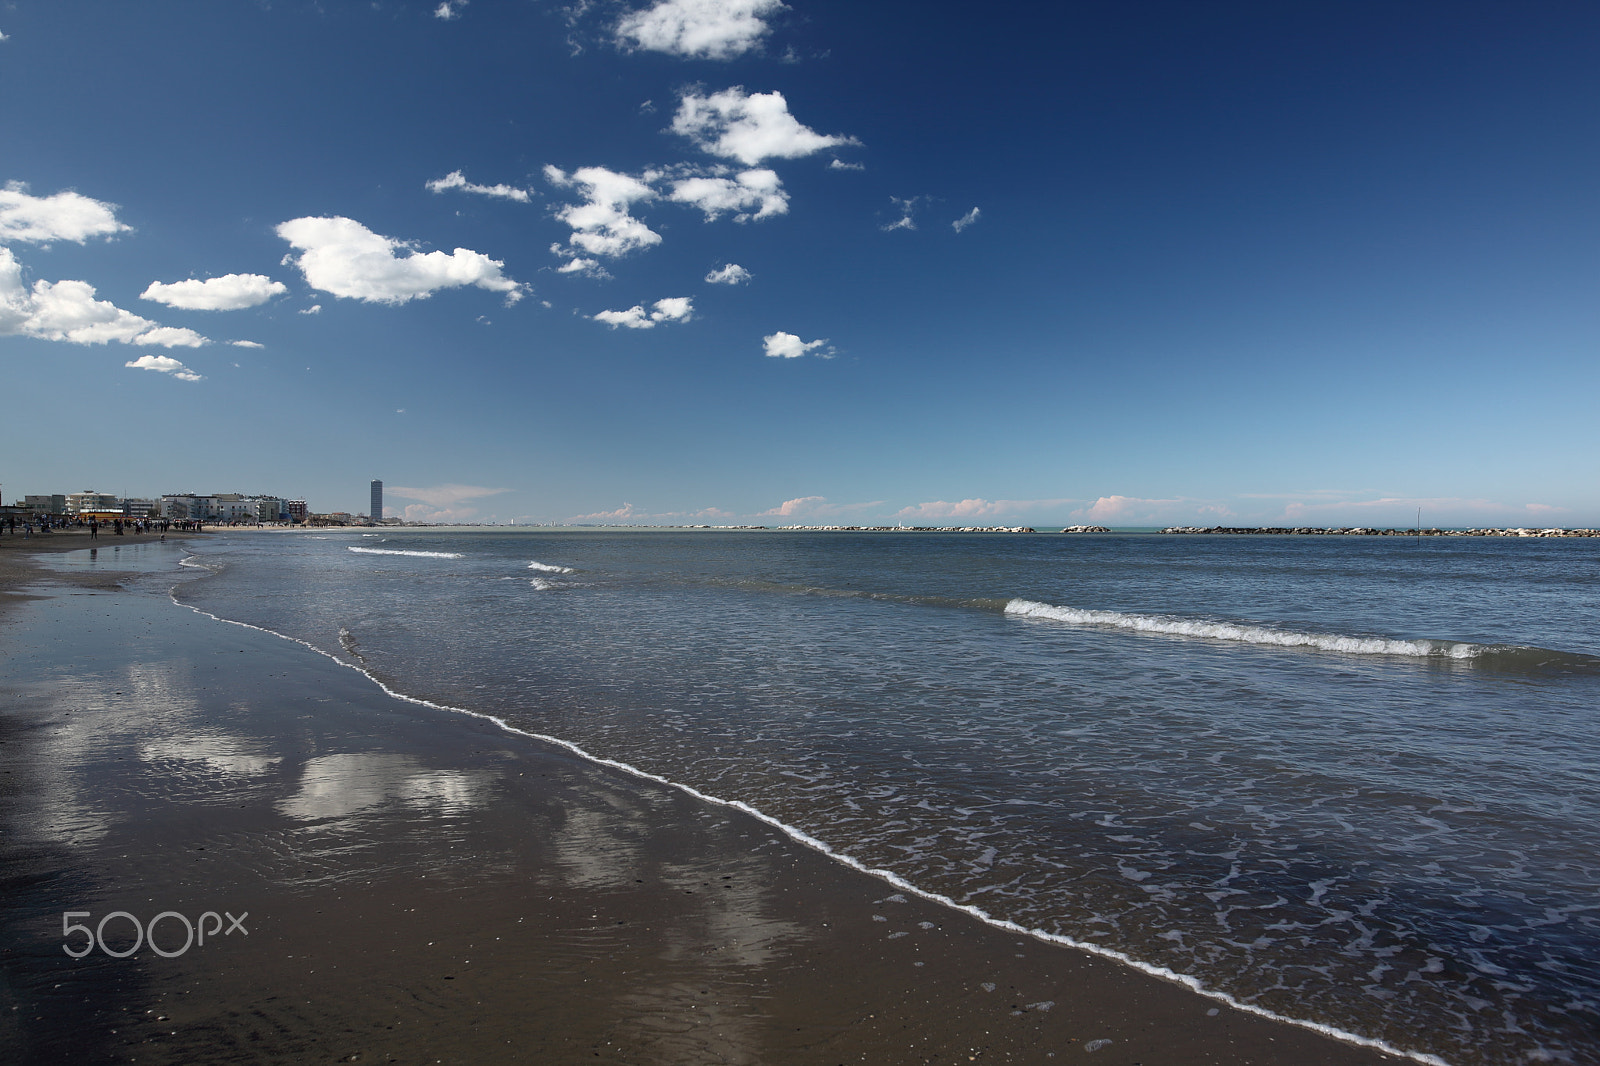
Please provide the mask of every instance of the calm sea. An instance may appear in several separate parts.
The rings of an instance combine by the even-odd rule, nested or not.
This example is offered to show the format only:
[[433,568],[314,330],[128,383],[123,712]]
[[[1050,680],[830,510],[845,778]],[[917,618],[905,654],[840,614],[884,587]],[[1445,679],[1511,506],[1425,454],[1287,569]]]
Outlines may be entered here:
[[985,915],[1189,977],[1231,1000],[1459,1064],[1600,1061],[1600,540],[1024,535],[419,530],[205,537],[192,561],[217,573],[178,587],[181,602],[314,644],[408,695],[479,712],[765,813],[843,856]]

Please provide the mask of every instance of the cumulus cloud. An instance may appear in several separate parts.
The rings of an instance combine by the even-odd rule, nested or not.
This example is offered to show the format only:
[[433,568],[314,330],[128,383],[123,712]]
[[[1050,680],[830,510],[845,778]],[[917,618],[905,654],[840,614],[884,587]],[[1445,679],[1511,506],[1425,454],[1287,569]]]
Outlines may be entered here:
[[914,197],[903,199],[891,196],[891,201],[899,207],[902,213],[902,217],[895,221],[879,227],[886,232],[903,229],[908,230],[916,230],[913,214],[919,197]]
[[191,279],[171,284],[152,282],[141,295],[143,299],[186,310],[235,310],[258,306],[287,291],[287,286],[264,275],[250,274],[229,274],[204,281]]
[[703,210],[708,220],[714,220],[725,212],[735,212],[735,220],[741,223],[787,213],[789,199],[776,172],[769,168],[743,170],[731,178],[718,175],[688,177],[674,181],[669,199],[675,202],[689,204]]
[[979,208],[975,206],[970,211],[960,218],[953,221],[952,226],[955,232],[959,233],[969,226],[976,222],[980,217],[981,213]]
[[94,299],[96,289],[84,281],[66,280],[56,282],[36,281],[30,290],[23,285],[20,265],[8,248],[0,247],[0,335],[12,335],[82,344],[103,344],[113,341],[143,346],[196,347],[209,343],[208,339],[189,329],[166,327],[120,308],[111,303]]
[[246,340],[235,340],[228,343],[233,346],[251,349],[262,349],[266,346],[257,342]]
[[832,354],[831,350],[819,351],[828,343],[825,338],[807,342],[794,334],[780,331],[763,338],[765,356],[789,359],[801,357],[814,352],[819,356],[826,357]]
[[789,112],[786,100],[780,92],[746,94],[741,86],[735,86],[706,97],[693,91],[683,94],[672,127],[672,131],[689,138],[708,153],[736,160],[748,167],[754,167],[768,158],[800,158],[831,147],[860,144],[855,138],[841,135],[822,135],[798,122]]
[[555,217],[572,228],[571,244],[591,256],[618,256],[660,243],[661,237],[629,212],[633,204],[652,200],[658,195],[647,182],[655,176],[648,173],[643,180],[600,167],[583,167],[569,174],[553,166],[545,166],[546,179],[558,187],[577,187],[585,197],[584,203],[564,205],[555,211]]
[[1012,500],[990,500],[982,498],[971,498],[959,501],[930,501],[902,508],[894,516],[901,519],[925,520],[972,519],[1019,515],[1029,511],[1058,507],[1074,502],[1068,499]]
[[829,162],[828,169],[837,170],[858,171],[866,169],[863,163],[847,163],[835,157]]
[[704,281],[713,284],[726,284],[731,285],[747,283],[752,277],[752,273],[740,265],[731,263],[712,271],[705,276]]
[[807,496],[788,500],[773,508],[757,513],[756,517],[823,518],[850,514],[882,506],[884,501],[880,500],[849,504],[830,503],[824,496]]
[[466,7],[470,0],[444,0],[433,10],[434,18],[449,21],[460,17],[460,9]]
[[298,313],[304,315],[314,315],[319,313],[322,309],[321,304],[315,304],[310,307],[299,311]]
[[454,189],[466,192],[525,203],[530,201],[532,195],[525,189],[505,184],[483,185],[470,182],[465,178],[463,171],[457,169],[443,178],[428,181],[425,186],[430,192],[439,193]]
[[622,507],[615,510],[573,516],[566,520],[571,523],[594,522],[623,521],[646,516],[630,503],[625,502]]
[[387,486],[385,490],[389,495],[400,498],[418,500],[427,505],[438,508],[455,508],[468,501],[505,493],[512,490],[506,489],[448,483],[429,487]]
[[[579,257],[568,261],[556,269],[560,273],[580,275],[598,278],[608,278],[612,276],[596,259]],[[555,254],[559,255],[564,253],[559,245],[553,245],[551,250]]]
[[758,47],[769,28],[764,18],[786,8],[780,0],[661,0],[650,7],[631,13],[620,20],[615,30],[618,41],[625,47],[656,51],[688,58],[730,59]]
[[642,305],[637,305],[625,311],[603,311],[593,316],[593,320],[607,324],[614,329],[619,326],[635,329],[648,329],[665,322],[686,322],[692,318],[692,297],[658,299],[653,306],[654,310],[647,313]]
[[502,274],[503,263],[473,250],[458,248],[452,253],[411,251],[399,256],[397,251],[410,249],[407,243],[374,233],[359,222],[343,217],[302,217],[279,224],[276,233],[302,253],[286,257],[284,262],[298,267],[311,287],[337,296],[394,305],[429,296],[440,289],[471,285],[505,294],[509,303],[522,296],[522,286]]
[[788,500],[774,508],[758,513],[760,517],[792,517],[813,512],[821,505],[826,502],[826,498],[822,496],[808,496]]
[[1157,525],[1180,521],[1186,522],[1197,521],[1219,522],[1234,517],[1233,513],[1225,504],[1189,498],[1143,498],[1112,495],[1098,498],[1088,507],[1072,512],[1072,517],[1085,521],[1101,524],[1144,525]]
[[47,197],[36,197],[27,192],[28,185],[19,181],[10,181],[0,191],[0,241],[46,242],[56,240],[66,240],[82,243],[90,237],[107,236],[131,229],[115,218],[116,205],[88,198],[72,191],[61,191]]
[[175,379],[193,382],[203,380],[203,376],[198,374],[173,357],[147,354],[124,364],[127,368],[146,369],[171,374]]

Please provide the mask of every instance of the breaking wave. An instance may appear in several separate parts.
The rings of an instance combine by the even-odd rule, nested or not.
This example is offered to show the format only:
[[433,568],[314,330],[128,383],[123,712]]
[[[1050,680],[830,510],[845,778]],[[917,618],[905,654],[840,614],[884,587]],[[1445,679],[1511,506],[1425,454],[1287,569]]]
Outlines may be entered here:
[[370,548],[351,546],[346,549],[355,553],[432,558],[459,559],[464,557],[462,553],[438,552]]
[[1200,638],[1277,647],[1301,647],[1348,654],[1395,656],[1432,660],[1464,661],[1515,669],[1600,670],[1600,660],[1592,656],[1519,645],[1475,643],[1436,639],[1399,639],[1298,631],[1251,624],[1067,607],[1014,598],[1004,606],[1008,616],[1043,619],[1078,625],[1096,625],[1171,636]]
[[533,570],[552,573],[573,573],[573,568],[533,561],[528,564],[528,569]]

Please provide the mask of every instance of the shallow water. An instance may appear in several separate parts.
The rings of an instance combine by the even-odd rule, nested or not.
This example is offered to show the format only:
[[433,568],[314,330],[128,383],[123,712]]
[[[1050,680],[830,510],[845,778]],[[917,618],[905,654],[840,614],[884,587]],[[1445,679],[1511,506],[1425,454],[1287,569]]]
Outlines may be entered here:
[[399,531],[206,537],[193,561],[217,575],[182,585],[177,598],[207,611],[295,637],[363,667],[400,692],[486,713],[769,814],[857,861],[987,914],[1184,974],[1238,1001],[1457,1063],[1600,1062],[1600,857],[1600,744],[1592,727],[1600,697],[1600,543],[1574,540],[776,533]]

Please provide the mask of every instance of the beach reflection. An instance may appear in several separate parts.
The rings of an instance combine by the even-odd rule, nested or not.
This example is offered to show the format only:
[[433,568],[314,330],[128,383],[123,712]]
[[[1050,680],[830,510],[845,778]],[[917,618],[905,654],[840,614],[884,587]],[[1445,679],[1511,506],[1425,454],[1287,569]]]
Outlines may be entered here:
[[[659,925],[646,938],[629,937],[631,951],[645,950],[655,958],[626,978],[614,978],[607,1015],[628,1020],[622,1031],[648,1049],[653,1061],[678,1064],[713,1062],[752,1064],[764,1061],[767,1035],[762,1023],[772,966],[779,965],[814,932],[786,918],[768,886],[781,883],[784,875],[724,822],[705,821],[683,838],[684,812],[657,795],[606,790],[589,794],[583,803],[569,804],[550,840],[565,884],[601,899],[630,896],[641,883],[669,887],[668,910],[656,915]],[[601,925],[573,933],[571,948],[579,956],[603,957],[619,951],[617,928]],[[710,862],[682,863],[683,851],[714,856]]]
[[297,791],[278,804],[278,810],[286,816],[303,822],[343,818],[394,803],[431,814],[454,815],[483,804],[485,797],[485,783],[464,772],[424,769],[414,758],[399,754],[374,753],[327,755],[306,762]]

